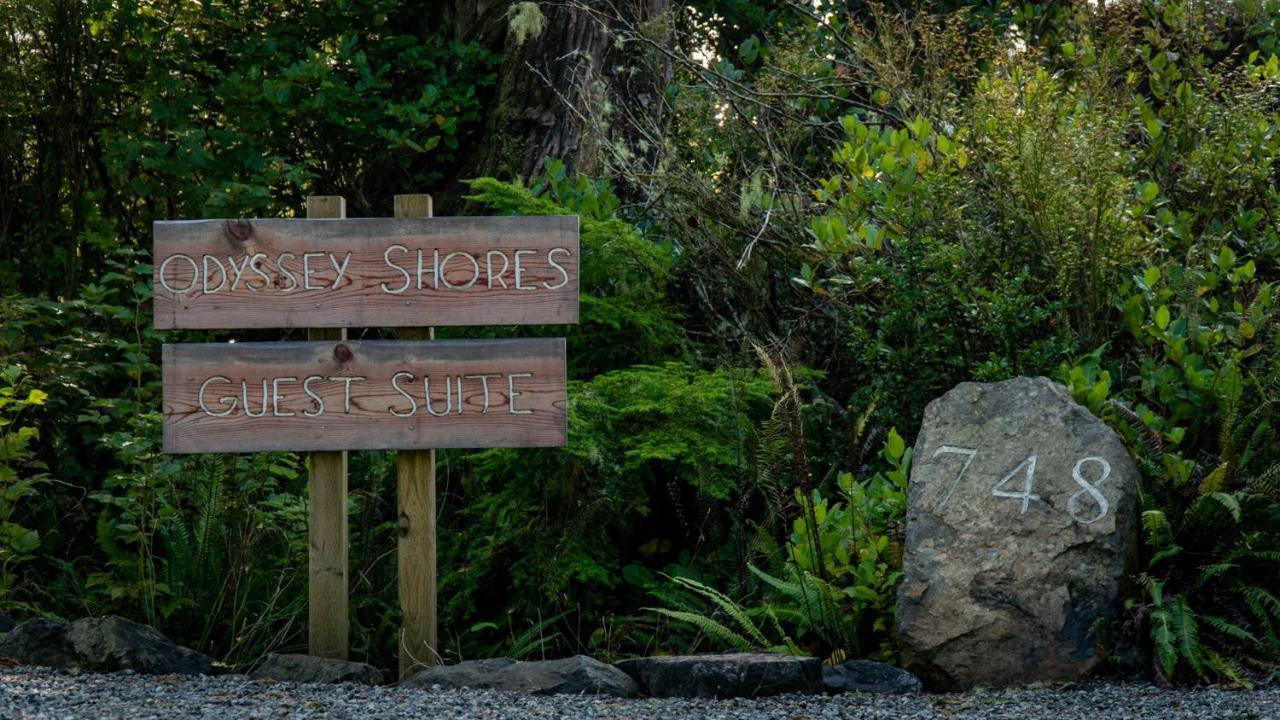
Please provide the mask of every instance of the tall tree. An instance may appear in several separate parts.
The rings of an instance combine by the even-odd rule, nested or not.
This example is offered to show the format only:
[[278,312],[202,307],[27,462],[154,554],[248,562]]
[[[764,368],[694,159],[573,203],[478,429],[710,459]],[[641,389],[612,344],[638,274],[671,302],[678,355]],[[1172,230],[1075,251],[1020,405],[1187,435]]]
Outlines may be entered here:
[[497,41],[503,56],[497,91],[484,132],[466,174],[526,178],[538,172],[545,157],[563,160],[570,170],[598,171],[607,152],[635,158],[640,128],[659,123],[662,111],[662,91],[669,77],[661,60],[653,61],[651,44],[624,40],[622,29],[648,28],[651,43],[668,42],[660,22],[670,9],[669,0],[558,0],[551,2],[493,2],[489,0],[456,0],[450,14],[456,38]]

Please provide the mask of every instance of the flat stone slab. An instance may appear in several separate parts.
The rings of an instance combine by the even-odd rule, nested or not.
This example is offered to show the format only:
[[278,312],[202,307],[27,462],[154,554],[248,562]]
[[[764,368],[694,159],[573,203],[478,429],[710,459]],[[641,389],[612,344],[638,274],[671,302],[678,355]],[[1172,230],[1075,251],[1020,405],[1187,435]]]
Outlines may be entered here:
[[615,665],[636,680],[643,692],[651,697],[724,698],[752,698],[788,693],[815,693],[823,691],[821,662],[815,658],[769,653],[730,653],[680,656],[660,656],[623,660]]
[[920,692],[922,688],[921,681],[913,674],[905,670],[883,663],[861,659],[848,661],[838,666],[822,666],[823,682],[829,692],[837,693],[848,692],[903,694]]
[[912,459],[904,552],[904,579],[898,591],[895,619],[903,666],[918,675],[931,691],[1079,680],[1096,664],[1094,623],[1114,615],[1137,547],[1136,491],[1138,471],[1120,437],[1103,422],[1073,400],[1065,388],[1045,378],[1020,377],[997,383],[962,383],[927,406]]
[[638,686],[632,678],[617,668],[584,655],[579,655],[570,658],[540,661],[519,661],[508,658],[467,661],[449,666],[433,666],[425,668],[402,682],[401,686],[429,689],[434,686],[445,688],[482,688],[541,695],[568,694],[601,695],[630,698],[638,693]]
[[126,669],[145,674],[210,674],[216,672],[212,658],[174,643],[154,628],[115,616],[84,618],[67,624],[43,619],[31,619],[20,624],[0,638],[0,657],[8,657],[23,663],[94,672],[113,672]]
[[259,666],[250,673],[250,677],[256,680],[319,683],[356,683],[364,685],[380,685],[383,681],[382,673],[372,666],[364,663],[317,657],[300,654],[280,654],[270,653]]

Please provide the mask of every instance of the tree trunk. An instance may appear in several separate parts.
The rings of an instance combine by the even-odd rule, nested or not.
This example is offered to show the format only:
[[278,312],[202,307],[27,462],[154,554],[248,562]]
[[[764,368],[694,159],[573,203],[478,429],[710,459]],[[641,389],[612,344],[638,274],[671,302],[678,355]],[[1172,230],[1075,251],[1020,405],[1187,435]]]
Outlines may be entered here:
[[636,157],[634,142],[638,137],[637,116],[644,116],[646,125],[661,115],[661,92],[670,73],[653,70],[646,47],[618,41],[618,33],[655,20],[669,8],[669,0],[561,0],[533,3],[496,3],[483,0],[458,0],[449,15],[457,39],[480,39],[496,37],[495,24],[500,23],[503,60],[489,122],[462,177],[489,176],[526,179],[541,172],[544,158],[561,159],[569,171],[600,172],[607,154],[626,146],[621,157]]

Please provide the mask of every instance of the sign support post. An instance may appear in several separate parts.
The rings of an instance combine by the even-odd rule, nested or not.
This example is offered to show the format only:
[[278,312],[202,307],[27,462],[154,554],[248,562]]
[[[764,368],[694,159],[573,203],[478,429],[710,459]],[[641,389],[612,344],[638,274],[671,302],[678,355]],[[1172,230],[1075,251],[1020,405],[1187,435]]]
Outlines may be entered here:
[[[348,609],[348,585],[347,450],[310,453],[308,520],[309,543],[308,630],[309,655],[344,660],[348,657],[349,626]],[[345,199],[339,196],[309,196],[307,200],[307,219],[326,218],[345,218]],[[346,328],[308,329],[308,340],[347,340]]]
[[[397,495],[399,530],[398,553],[398,593],[402,616],[399,647],[399,677],[404,680],[416,667],[438,664],[437,627],[436,479],[435,449],[397,451]],[[394,217],[433,217],[432,196],[425,194],[394,196]],[[410,339],[434,339],[434,327],[405,329],[398,335]]]

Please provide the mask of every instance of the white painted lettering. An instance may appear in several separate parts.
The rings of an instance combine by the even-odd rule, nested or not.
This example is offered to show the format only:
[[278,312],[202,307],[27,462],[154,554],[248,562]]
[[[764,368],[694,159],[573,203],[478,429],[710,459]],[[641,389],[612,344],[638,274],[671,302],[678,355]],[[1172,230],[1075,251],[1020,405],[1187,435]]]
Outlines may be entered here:
[[242,389],[242,401],[243,411],[246,417],[255,418],[265,416],[268,411],[268,383],[266,379],[263,379],[261,384],[262,390],[261,410],[256,414],[252,412],[248,398],[247,381],[241,381]]
[[398,380],[403,377],[411,381],[415,378],[414,374],[409,372],[401,371],[394,374],[391,378],[391,386],[410,402],[410,409],[406,412],[397,411],[394,407],[389,409],[391,415],[398,417],[410,417],[416,414],[417,408],[416,400],[411,395],[398,385]]
[[[1026,513],[1032,500],[1041,500],[1039,496],[1032,494],[1037,457],[1035,454],[1031,454],[999,481],[991,490],[992,496],[1018,499],[1022,501],[1020,514]],[[1025,466],[1026,468],[1023,483],[1023,492],[1012,492],[1001,489]]]
[[384,261],[388,267],[393,268],[404,276],[404,285],[396,289],[392,289],[389,284],[385,282],[381,284],[382,291],[391,294],[399,294],[408,289],[411,279],[408,272],[390,260],[390,253],[394,250],[407,253],[409,249],[402,245],[396,244],[388,247],[383,253]]
[[[200,408],[205,414],[215,417],[224,417],[230,415],[236,408],[238,400],[234,395],[230,396],[224,396],[219,399],[221,404],[227,407],[225,411],[216,412],[212,411],[205,402],[205,394],[206,390],[210,384],[216,381],[227,383],[232,382],[229,378],[222,376],[213,376],[203,381],[199,389],[198,398],[198,403]],[[226,402],[230,400],[229,404]]]
[[348,251],[345,255],[341,264],[339,264],[334,255],[330,253],[329,258],[335,270],[336,275],[332,285],[332,289],[336,289],[341,286],[343,277],[346,271],[350,261],[352,253]]
[[508,401],[509,413],[514,415],[523,414],[533,414],[534,410],[526,409],[521,410],[516,408],[516,397],[522,393],[515,390],[515,378],[532,377],[533,373],[512,373],[507,376],[508,382]]
[[424,375],[423,381],[424,391],[425,407],[428,413],[437,417],[442,417],[448,415],[452,408],[452,386],[447,375],[446,375],[444,384],[446,389],[446,404],[443,411],[436,411],[433,406],[430,390],[430,379],[429,375]]
[[271,279],[266,273],[262,271],[258,264],[258,259],[268,257],[263,253],[256,253],[251,256],[249,264],[251,270],[261,278],[262,282],[260,286],[255,287],[246,280],[246,287],[252,291],[257,292],[257,291],[271,286]]
[[944,453],[965,455],[967,458],[960,470],[950,484],[944,495],[935,508],[935,512],[940,511],[944,508],[964,475],[972,463],[976,455],[977,449],[947,446],[944,445],[934,452],[933,457],[935,458]]
[[314,253],[303,253],[303,284],[304,290],[321,290],[325,288],[320,285],[311,285],[311,279],[313,271],[310,265],[310,259],[313,257],[317,258],[325,256],[325,253],[316,252]]
[[344,414],[350,414],[351,408],[351,385],[353,382],[366,380],[368,378],[361,376],[331,376],[327,380],[344,383]]
[[297,381],[296,377],[289,376],[272,378],[272,413],[274,417],[291,417],[296,415],[293,411],[283,412],[280,409],[280,402],[283,398],[279,393],[279,382],[290,382]]
[[[505,289],[507,285],[503,276],[509,268],[510,262],[505,253],[499,250],[489,250],[486,254],[486,265],[487,287],[492,290],[495,280]],[[495,255],[502,259],[502,268],[495,274],[493,268],[493,260]]]
[[557,252],[564,253],[567,258],[572,253],[566,248],[555,247],[549,250],[547,254],[547,261],[554,269],[560,273],[562,280],[557,284],[543,283],[544,288],[551,290],[558,289],[568,284],[569,280],[569,275],[566,269],[555,261],[554,257]]
[[514,253],[514,281],[516,290],[530,290],[537,289],[533,286],[527,286],[522,284],[522,280],[523,268],[521,262],[521,254],[532,255],[537,252],[533,250],[516,250]]
[[477,379],[481,380],[482,390],[484,396],[481,414],[487,414],[490,404],[489,396],[490,392],[488,379],[493,378],[501,378],[501,374],[479,374],[477,375],[469,375],[463,376],[467,379]]
[[316,406],[314,411],[308,410],[303,412],[304,416],[311,417],[318,417],[324,413],[325,404],[323,398],[310,389],[310,383],[319,380],[323,380],[323,376],[307,376],[303,382],[303,389],[305,394],[312,399]]
[[[1079,460],[1072,469],[1073,480],[1082,489],[1068,498],[1067,509],[1072,518],[1086,525],[1096,522],[1106,516],[1109,510],[1109,503],[1103,494],[1096,488],[1109,478],[1111,467],[1108,461],[1100,457],[1086,457]],[[1087,520],[1079,515],[1081,494],[1089,493],[1098,506],[1098,514]],[[1081,470],[1086,462],[1093,462],[1099,464],[1103,470],[1097,482],[1091,483],[1083,477]]]
[[[191,257],[181,254],[175,254],[166,258],[160,266],[159,275],[160,284],[164,290],[180,295],[187,293],[194,289],[198,283],[199,275],[199,267],[195,261]],[[166,273],[171,262],[179,259],[191,264],[192,278],[190,283],[186,288],[178,289],[170,285],[166,277]]]
[[286,293],[292,292],[298,288],[298,284],[296,276],[289,270],[286,264],[286,258],[292,260],[296,258],[296,255],[290,252],[283,252],[278,255],[276,262],[277,267],[281,273],[290,283],[288,287],[281,288],[281,292]]
[[[480,274],[480,269],[476,258],[469,253],[461,251],[449,253],[445,256],[441,273],[441,279],[446,288],[451,289],[467,289],[473,286],[478,279]],[[447,271],[447,266],[452,259],[459,256],[464,257],[471,263],[472,269],[472,275],[470,280],[464,284],[456,285],[450,282]]]
[[[226,285],[227,277],[226,269],[218,258],[208,255],[202,256],[203,276],[202,289],[205,294],[210,294],[218,291]],[[215,287],[211,289],[209,283],[211,272],[210,260],[212,261],[218,269],[219,273],[219,284]]]

